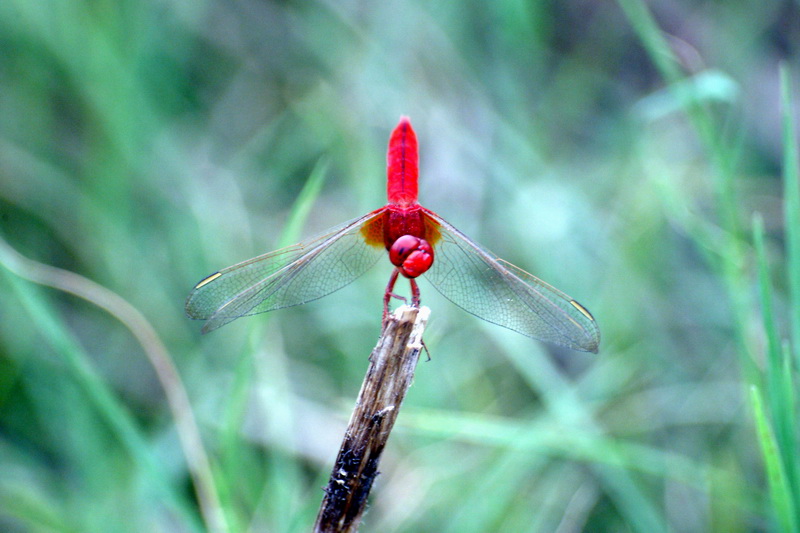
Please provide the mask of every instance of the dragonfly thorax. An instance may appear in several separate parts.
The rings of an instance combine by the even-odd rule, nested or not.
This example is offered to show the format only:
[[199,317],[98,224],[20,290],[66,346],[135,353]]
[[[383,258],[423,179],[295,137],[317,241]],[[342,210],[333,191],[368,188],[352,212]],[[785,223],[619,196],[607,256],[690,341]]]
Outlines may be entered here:
[[384,244],[387,250],[391,248],[397,240],[406,235],[412,236],[421,239],[427,239],[425,222],[421,210],[418,205],[410,208],[400,208],[396,206],[389,206],[383,222]]

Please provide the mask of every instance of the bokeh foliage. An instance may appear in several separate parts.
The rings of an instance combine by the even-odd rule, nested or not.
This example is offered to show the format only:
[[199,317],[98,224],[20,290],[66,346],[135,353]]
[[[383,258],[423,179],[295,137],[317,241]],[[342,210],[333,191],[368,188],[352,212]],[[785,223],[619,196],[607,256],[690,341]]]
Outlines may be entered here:
[[[357,2],[118,0],[4,0],[0,6],[0,233],[12,248],[0,248],[0,529],[7,531],[308,531],[379,327],[388,261],[339,293],[308,305],[238,321],[205,337],[183,314],[183,299],[196,281],[214,271],[383,205],[386,140],[399,115],[410,115],[421,142],[421,201],[496,253],[574,296],[594,312],[604,335],[599,356],[571,353],[480,322],[449,304],[422,280],[423,302],[433,310],[426,340],[433,359],[420,365],[383,462],[363,531],[796,531],[800,496],[795,406],[800,339],[800,201],[797,182],[797,84],[800,11],[796,2],[532,1]],[[178,371],[198,426],[209,468],[192,478],[175,415],[142,345],[152,341],[141,322],[122,323],[129,303],[151,325]],[[55,277],[95,302],[29,281],[42,273],[10,249],[58,269]],[[198,506],[198,483],[213,497]],[[82,279],[119,294],[118,301]]]

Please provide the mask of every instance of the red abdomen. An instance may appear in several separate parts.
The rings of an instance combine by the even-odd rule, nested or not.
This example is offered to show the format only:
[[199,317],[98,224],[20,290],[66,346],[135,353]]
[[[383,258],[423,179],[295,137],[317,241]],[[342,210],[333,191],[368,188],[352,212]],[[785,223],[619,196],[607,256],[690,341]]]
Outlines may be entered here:
[[417,205],[418,191],[418,149],[416,136],[408,118],[403,116],[390,136],[387,158],[387,194],[389,203],[403,207]]

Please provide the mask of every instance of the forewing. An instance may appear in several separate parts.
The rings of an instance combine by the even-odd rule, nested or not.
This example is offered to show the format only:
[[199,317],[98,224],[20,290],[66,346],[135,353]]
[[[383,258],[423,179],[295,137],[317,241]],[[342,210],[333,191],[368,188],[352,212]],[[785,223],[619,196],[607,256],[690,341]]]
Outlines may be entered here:
[[259,256],[224,269],[200,281],[188,296],[185,307],[187,315],[191,318],[208,320],[202,330],[206,333],[242,316],[255,314],[305,303],[327,295],[347,285],[373,266],[385,250],[381,244],[368,237],[381,232],[383,210],[378,210],[341,225],[305,242]]
[[497,258],[474,243],[459,231],[436,214],[426,209],[425,213],[434,238],[434,263],[424,276],[442,295],[468,312],[488,321],[531,337],[561,345],[580,351],[597,352],[600,339],[598,326],[588,310],[570,297],[528,273]]

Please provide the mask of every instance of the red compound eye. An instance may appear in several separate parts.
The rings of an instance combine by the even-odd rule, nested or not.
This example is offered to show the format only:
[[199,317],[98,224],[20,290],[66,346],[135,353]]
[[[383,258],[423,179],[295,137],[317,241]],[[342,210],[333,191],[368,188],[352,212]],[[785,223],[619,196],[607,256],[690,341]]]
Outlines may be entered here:
[[400,272],[407,278],[415,278],[427,271],[432,265],[434,257],[433,250],[429,243],[423,239],[409,235],[404,235],[397,239],[389,250],[390,261],[399,268]]

